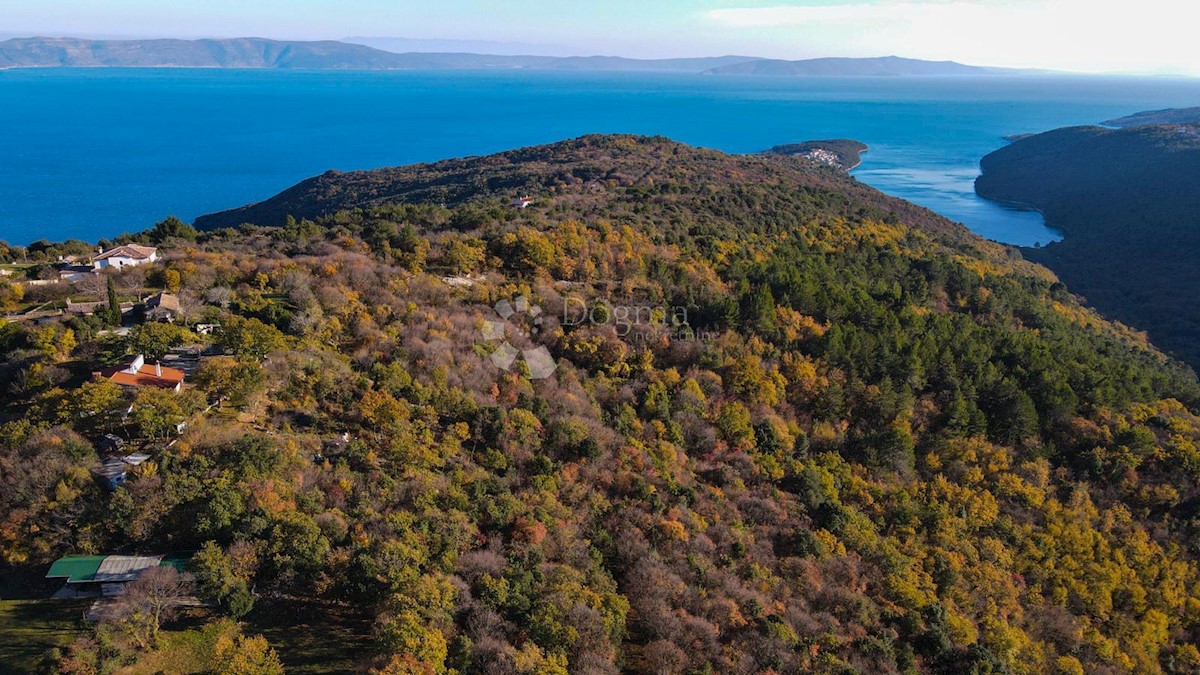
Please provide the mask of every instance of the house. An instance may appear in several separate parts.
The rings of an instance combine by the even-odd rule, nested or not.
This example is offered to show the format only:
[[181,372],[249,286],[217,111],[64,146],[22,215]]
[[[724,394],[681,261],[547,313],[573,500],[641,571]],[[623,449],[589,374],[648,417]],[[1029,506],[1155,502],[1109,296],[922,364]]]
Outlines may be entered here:
[[146,320],[172,323],[183,315],[178,296],[164,292],[160,292],[147,300],[145,304],[145,312]]
[[116,490],[125,483],[128,477],[126,464],[122,459],[113,457],[104,460],[97,466],[92,469],[92,473],[96,479],[103,487],[111,492]]
[[65,579],[64,592],[56,593],[56,597],[117,596],[124,592],[126,584],[134,580],[145,571],[159,567],[173,567],[181,572],[185,570],[189,557],[170,555],[88,555],[84,556],[66,556],[54,561],[46,575],[46,579]]
[[159,259],[156,248],[134,244],[126,244],[102,252],[93,258],[93,267],[97,269],[106,269],[113,268],[117,269],[151,263]]
[[515,199],[512,203],[512,207],[519,209],[524,209],[533,204],[534,200],[528,196],[522,196]]
[[184,371],[175,368],[163,367],[160,363],[150,364],[146,362],[143,355],[138,355],[127,364],[94,372],[93,378],[99,380],[105,379],[110,380],[128,390],[134,390],[144,387],[155,387],[172,390],[177,392],[181,390],[185,375]]
[[102,454],[107,455],[120,453],[123,449],[126,443],[124,439],[114,434],[110,433],[100,439],[96,445],[97,451]]

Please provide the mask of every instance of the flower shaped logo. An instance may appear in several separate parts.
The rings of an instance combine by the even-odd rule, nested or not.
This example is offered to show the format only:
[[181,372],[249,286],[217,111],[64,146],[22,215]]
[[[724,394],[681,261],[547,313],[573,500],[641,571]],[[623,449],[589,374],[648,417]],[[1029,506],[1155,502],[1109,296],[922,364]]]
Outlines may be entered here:
[[529,301],[523,294],[512,301],[501,300],[495,304],[494,308],[502,321],[485,321],[482,327],[483,338],[489,342],[501,341],[490,357],[497,366],[506,371],[511,370],[519,355],[523,358],[528,368],[531,379],[544,379],[550,377],[556,368],[556,363],[546,347],[540,346],[533,349],[518,350],[506,338],[507,327],[512,326],[517,332],[528,337],[539,331],[542,323],[542,309]]

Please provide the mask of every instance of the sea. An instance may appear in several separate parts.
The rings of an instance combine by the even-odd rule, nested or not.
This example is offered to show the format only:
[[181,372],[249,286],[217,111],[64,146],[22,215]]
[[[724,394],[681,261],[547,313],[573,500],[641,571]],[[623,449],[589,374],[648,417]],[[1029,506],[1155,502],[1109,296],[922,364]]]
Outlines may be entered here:
[[938,212],[991,239],[1016,245],[1039,246],[1060,238],[1038,213],[1007,208],[978,198],[972,190],[981,157],[1006,143],[1005,136],[1105,120],[1143,110],[1200,105],[1200,79],[1042,75],[969,77],[815,78],[509,70],[364,72],[158,69],[54,69],[0,70],[0,240],[23,245],[38,240],[99,239],[142,230],[170,214],[189,220],[199,215],[264,199],[303,179],[330,169],[355,170],[489,153],[601,132],[665,135],[681,142],[737,153],[754,153],[775,145],[813,139],[854,138],[871,146],[853,175],[865,183]]

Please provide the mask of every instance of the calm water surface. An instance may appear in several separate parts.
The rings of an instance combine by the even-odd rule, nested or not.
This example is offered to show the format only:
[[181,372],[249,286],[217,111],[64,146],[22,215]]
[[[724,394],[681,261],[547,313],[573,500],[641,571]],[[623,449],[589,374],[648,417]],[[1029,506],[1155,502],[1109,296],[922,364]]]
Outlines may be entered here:
[[1057,238],[1036,213],[1009,210],[975,197],[972,187],[980,157],[1005,143],[1004,135],[1088,123],[1147,109],[1200,104],[1200,81],[1085,77],[893,78],[792,78],[512,71],[472,72],[318,72],[114,69],[0,70],[0,238],[16,243],[73,237],[89,240],[142,229],[171,213],[186,219],[268,197],[302,179],[329,169],[352,170],[492,152],[597,132],[660,134],[688,143],[734,152],[755,152],[777,144],[819,138],[850,137],[871,146],[855,176],[872,186],[935,210],[992,239],[1028,246]]

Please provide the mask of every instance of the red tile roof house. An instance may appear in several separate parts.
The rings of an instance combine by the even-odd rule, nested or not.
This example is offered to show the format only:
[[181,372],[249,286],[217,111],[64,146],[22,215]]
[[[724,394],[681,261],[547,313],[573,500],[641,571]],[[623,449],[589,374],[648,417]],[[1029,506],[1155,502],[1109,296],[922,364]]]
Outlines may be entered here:
[[127,389],[136,389],[144,387],[155,387],[172,390],[177,392],[181,390],[185,375],[184,371],[175,368],[163,367],[160,363],[150,364],[146,363],[144,356],[138,355],[127,365],[114,367],[94,372],[93,379],[108,379]]
[[105,251],[93,258],[93,266],[98,269],[130,267],[153,262],[158,260],[157,248],[133,244],[126,244]]

